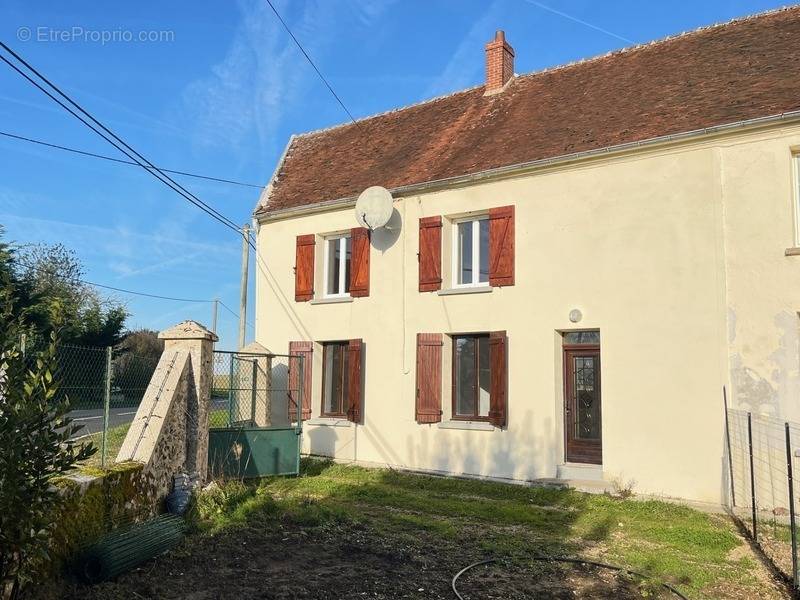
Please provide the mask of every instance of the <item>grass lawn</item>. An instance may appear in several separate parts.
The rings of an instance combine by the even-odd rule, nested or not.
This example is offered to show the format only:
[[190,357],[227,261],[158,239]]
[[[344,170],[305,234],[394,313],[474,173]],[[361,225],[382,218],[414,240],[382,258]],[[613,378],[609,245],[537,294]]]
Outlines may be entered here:
[[[113,582],[71,592],[92,598],[147,598],[307,598],[312,599],[370,598],[455,598],[449,584],[454,574],[470,563],[490,557],[501,558],[500,563],[479,567],[464,575],[459,585],[464,598],[668,598],[658,582],[670,582],[691,598],[787,598],[726,518],[663,502],[628,500],[564,490],[415,475],[388,470],[371,470],[305,458],[301,478],[269,478],[256,483],[226,482],[200,494],[195,512],[197,530],[179,549]],[[531,561],[533,555],[570,555],[612,563],[649,574],[646,581],[593,568],[556,565]]]
[[[130,423],[126,423],[118,426],[109,428],[106,442],[107,446],[106,459],[106,464],[109,465],[114,462],[130,427]],[[87,467],[99,468],[101,466],[102,434],[100,431],[91,435],[90,438],[98,450],[95,454],[81,464]],[[217,409],[209,412],[209,422],[210,426],[219,426],[224,425],[227,421],[228,409]]]
[[[126,423],[118,426],[109,428],[107,433],[106,448],[106,465],[113,464],[130,427],[130,423]],[[97,450],[92,456],[81,464],[88,467],[100,468],[101,464],[102,442],[102,433],[98,432],[91,435],[90,438]]]

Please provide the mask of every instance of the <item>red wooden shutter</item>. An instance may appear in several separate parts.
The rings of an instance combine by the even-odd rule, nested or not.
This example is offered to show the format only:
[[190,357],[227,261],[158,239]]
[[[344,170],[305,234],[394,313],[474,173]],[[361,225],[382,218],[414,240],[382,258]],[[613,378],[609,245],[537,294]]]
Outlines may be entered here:
[[442,355],[443,335],[436,333],[430,334],[418,333],[417,341],[416,406],[415,415],[417,423],[433,423],[441,421]]
[[362,297],[369,296],[370,252],[370,239],[369,230],[365,228],[353,228],[351,231],[351,250],[350,295],[354,297]]
[[419,266],[419,292],[434,291],[441,289],[441,243],[442,221],[441,215],[419,219],[419,252],[418,256]]
[[305,235],[297,236],[296,241],[295,286],[295,298],[298,302],[312,300],[314,292],[314,267],[315,235]]
[[505,331],[490,332],[490,398],[489,419],[491,423],[497,427],[502,427],[506,426],[507,398],[507,339]]
[[[288,387],[288,415],[290,422],[296,421],[298,393],[302,392],[302,419],[307,421],[311,416],[311,395],[313,342],[305,341],[297,341],[289,343],[289,357]],[[302,362],[303,379],[301,388],[300,375],[300,366]],[[302,360],[294,357],[301,356]]]
[[491,286],[510,286],[514,285],[515,250],[514,205],[489,209],[490,220],[489,241],[489,281]]
[[361,421],[362,376],[362,361],[363,345],[361,339],[351,339],[348,344],[348,401],[347,416],[348,420],[357,423]]

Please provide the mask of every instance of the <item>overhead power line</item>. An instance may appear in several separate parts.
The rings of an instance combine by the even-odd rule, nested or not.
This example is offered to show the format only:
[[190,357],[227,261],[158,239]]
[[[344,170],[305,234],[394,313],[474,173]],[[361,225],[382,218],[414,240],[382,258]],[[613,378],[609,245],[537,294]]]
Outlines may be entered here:
[[16,60],[53,90],[57,94],[78,110],[80,114],[65,104],[5,56],[0,55],[1,60],[89,128],[167,186],[179,194],[192,204],[225,226],[241,235],[242,231],[238,225],[215,209],[201,200],[180,184],[164,173],[89,113],[81,106],[4,43],[0,40],[0,47],[13,56]]
[[[212,303],[216,301],[224,309],[237,319],[241,316],[225,304],[225,303],[218,299],[193,299],[168,296],[153,294],[126,289],[97,283],[81,279],[76,280],[91,286],[133,295],[156,299],[192,303]],[[254,325],[248,321],[244,321],[249,327],[254,328]]]
[[271,0],[266,1],[282,25],[299,49],[333,96],[355,125],[359,126],[351,113],[342,100],[321,72],[297,38],[282,17],[273,4]]
[[[121,159],[77,149],[7,132],[0,131],[0,135],[10,138],[44,146],[86,156],[105,160],[127,165],[140,166],[137,162]],[[246,183],[233,180],[202,175],[183,171],[168,169],[159,166],[156,170],[166,173],[171,173],[201,179],[230,184],[235,185],[263,189],[262,185]]]
[[[167,296],[131,290],[97,283],[82,279],[76,279],[78,282],[95,287],[143,297],[172,301],[192,303],[211,303],[216,302],[238,320],[241,316],[225,304],[225,303],[218,299],[195,299]],[[244,321],[249,327],[254,328],[254,325],[248,321]]]
[[79,279],[79,282],[92,286],[115,291],[124,293],[158,299],[192,303],[210,303],[214,300],[180,298],[153,294],[141,292],[115,287]]
[[[220,300],[218,300],[219,304],[232,315],[237,319],[239,319],[240,315],[234,311],[225,304]],[[254,329],[255,329],[255,326],[251,323],[250,322],[245,320],[245,323],[250,327]]]

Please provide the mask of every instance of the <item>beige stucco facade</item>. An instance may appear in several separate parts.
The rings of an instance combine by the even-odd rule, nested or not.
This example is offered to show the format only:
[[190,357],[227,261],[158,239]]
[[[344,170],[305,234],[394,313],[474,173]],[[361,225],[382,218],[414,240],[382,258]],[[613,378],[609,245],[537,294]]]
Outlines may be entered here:
[[[312,419],[304,429],[304,451],[345,460],[524,481],[558,476],[564,461],[564,431],[561,332],[597,328],[601,334],[603,478],[635,480],[635,491],[719,503],[725,495],[723,386],[728,386],[731,405],[799,420],[800,366],[797,313],[800,303],[800,256],[785,256],[786,249],[795,245],[793,148],[800,147],[800,125],[783,123],[779,126],[739,129],[512,173],[429,191],[396,193],[391,227],[372,234],[370,296],[337,303],[294,302],[295,237],[304,234],[329,234],[356,226],[352,205],[277,219],[261,219],[258,238],[256,341],[276,352],[286,352],[290,341],[314,340]],[[445,345],[442,399],[444,424],[419,425],[414,418],[416,333],[463,333],[508,331],[508,423],[506,428],[461,429],[448,427],[451,397],[448,349]],[[443,215],[443,289],[450,288],[450,218],[511,204],[516,205],[516,285],[475,294],[418,292],[418,218]],[[321,421],[322,354],[319,342],[352,339],[364,339],[363,423]],[[570,310],[578,308],[583,315],[579,323],[569,321]],[[316,271],[322,272],[321,252],[317,252]]]

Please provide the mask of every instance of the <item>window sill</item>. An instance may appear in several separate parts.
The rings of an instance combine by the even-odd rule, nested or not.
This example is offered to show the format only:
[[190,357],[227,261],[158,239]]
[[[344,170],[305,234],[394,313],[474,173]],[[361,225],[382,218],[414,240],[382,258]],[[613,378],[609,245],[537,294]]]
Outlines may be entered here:
[[344,297],[333,297],[314,299],[309,302],[313,305],[324,304],[329,304],[348,303],[353,302],[353,297],[349,296]]
[[348,428],[352,426],[352,422],[342,418],[337,418],[319,417],[305,421],[305,424],[310,425],[320,426],[337,427],[343,427]]
[[477,431],[493,431],[497,428],[489,422],[477,421],[471,421],[452,420],[440,422],[437,428],[444,429],[472,430]]
[[800,247],[790,247],[785,250],[785,256],[800,256]]
[[437,291],[437,295],[442,296],[468,294],[474,294],[489,293],[493,291],[492,287],[488,285],[484,286],[460,287]]

